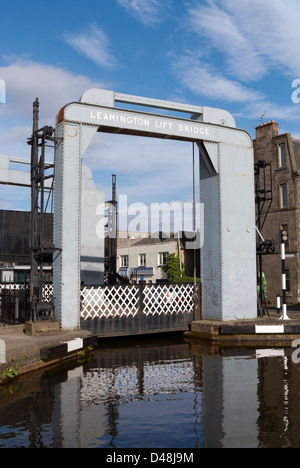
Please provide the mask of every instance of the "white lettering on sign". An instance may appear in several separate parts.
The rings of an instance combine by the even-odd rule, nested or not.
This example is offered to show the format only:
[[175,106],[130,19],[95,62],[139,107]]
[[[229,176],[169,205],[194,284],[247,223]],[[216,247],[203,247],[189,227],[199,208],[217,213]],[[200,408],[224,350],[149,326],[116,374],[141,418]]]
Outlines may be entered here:
[[170,130],[172,130],[173,123],[164,121],[157,121],[156,119],[155,123],[155,127],[159,129],[166,129],[166,128]]
[[137,117],[128,115],[120,115],[116,113],[111,113],[99,111],[97,112],[91,111],[91,118],[94,119],[100,120],[105,122],[109,122],[133,124],[140,126],[149,127],[150,125],[150,120],[146,118]]
[[205,129],[205,128],[188,124],[188,125],[179,124],[179,131],[181,132],[193,134],[198,134],[204,136],[204,135],[209,136],[209,129]]
[[99,121],[104,125],[108,125],[110,123],[122,125],[123,124],[134,125],[140,128],[148,129],[153,128],[153,130],[166,130],[166,132],[175,131],[187,135],[202,136],[200,137],[210,136],[210,129],[199,125],[187,123],[187,124],[174,122],[164,119],[160,119],[151,116],[149,118],[138,116],[122,114],[115,112],[98,111],[92,110],[90,112],[90,118]]

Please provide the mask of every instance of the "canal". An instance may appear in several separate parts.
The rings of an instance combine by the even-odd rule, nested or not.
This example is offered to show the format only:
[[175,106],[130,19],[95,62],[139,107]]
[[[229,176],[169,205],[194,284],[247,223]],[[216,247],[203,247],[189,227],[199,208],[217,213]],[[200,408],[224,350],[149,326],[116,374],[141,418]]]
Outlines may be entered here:
[[181,335],[160,338],[102,343],[86,360],[66,364],[62,367],[34,373],[19,378],[12,384],[0,387],[0,448],[158,448],[182,449],[246,447],[261,448],[300,447],[300,364],[295,364],[291,357],[293,349],[280,349],[222,348],[205,343],[186,341]]

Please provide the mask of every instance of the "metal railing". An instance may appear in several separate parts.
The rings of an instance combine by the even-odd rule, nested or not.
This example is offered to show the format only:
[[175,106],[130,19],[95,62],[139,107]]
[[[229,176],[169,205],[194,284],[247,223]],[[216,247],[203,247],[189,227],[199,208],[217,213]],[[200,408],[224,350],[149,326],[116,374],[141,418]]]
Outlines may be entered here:
[[[81,291],[81,310],[80,315],[81,323],[95,320],[102,321],[106,319],[107,323],[112,319],[133,319],[151,320],[156,317],[179,317],[188,316],[190,321],[199,319],[201,314],[201,285],[185,284],[136,284],[132,285],[96,286],[84,286]],[[23,323],[30,319],[30,303],[29,284],[19,283],[0,283],[0,322],[13,323]],[[43,287],[42,301],[46,304],[53,302],[53,284],[45,283]]]
[[185,284],[142,284],[138,285],[124,285],[97,287],[84,287],[81,292],[81,328],[88,330],[100,337],[111,337],[176,332],[187,330],[193,320],[199,320],[201,316],[201,285]]
[[196,292],[193,284],[146,284],[142,285],[127,285],[84,287],[81,292],[81,318],[85,320],[89,319],[115,317],[134,317],[141,311],[145,316],[187,313],[192,313],[196,303],[200,304],[201,300],[200,296],[201,292],[200,284],[196,286]]
[[29,319],[30,309],[30,301],[29,288],[28,284],[20,283],[0,283],[0,322],[12,324],[17,323],[25,323]]
[[[29,283],[4,282],[6,283],[0,283],[0,322],[12,324],[15,323],[24,323],[30,319],[31,315],[30,294]],[[53,285],[50,283],[44,283],[42,293],[42,302],[50,304],[53,300]]]

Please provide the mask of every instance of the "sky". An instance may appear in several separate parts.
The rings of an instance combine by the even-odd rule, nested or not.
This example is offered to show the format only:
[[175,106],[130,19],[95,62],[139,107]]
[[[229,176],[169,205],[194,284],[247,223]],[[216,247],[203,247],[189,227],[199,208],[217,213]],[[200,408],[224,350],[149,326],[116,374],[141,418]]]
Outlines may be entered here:
[[[238,128],[246,130],[255,138],[255,129],[260,123],[275,119],[279,124],[279,131],[300,138],[300,65],[299,54],[300,32],[300,0],[125,0],[51,1],[16,0],[12,2],[2,2],[0,14],[0,78],[6,85],[6,102],[0,105],[0,153],[26,158],[30,158],[30,147],[26,144],[32,129],[32,104],[37,96],[40,102],[40,125],[55,125],[56,115],[65,104],[78,100],[85,91],[91,88],[101,88],[127,94],[191,104],[226,109],[234,116]],[[111,199],[111,174],[117,174],[117,195],[128,195],[128,203],[187,203],[192,200],[192,144],[120,135],[97,134],[84,157],[84,163],[91,168],[97,188],[105,191],[105,199]],[[27,210],[30,206],[30,194],[28,190],[0,185],[0,209]]]

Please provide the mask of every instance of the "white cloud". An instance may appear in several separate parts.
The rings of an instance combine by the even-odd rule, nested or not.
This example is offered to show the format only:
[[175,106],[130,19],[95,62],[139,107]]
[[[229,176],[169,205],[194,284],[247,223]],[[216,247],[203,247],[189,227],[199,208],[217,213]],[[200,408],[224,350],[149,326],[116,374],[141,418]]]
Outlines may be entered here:
[[287,4],[281,0],[243,0],[242,6],[240,0],[211,0],[205,4],[188,9],[188,27],[203,39],[207,39],[210,45],[222,53],[227,67],[227,72],[239,79],[247,82],[259,80],[272,70],[284,72],[290,76],[298,76],[300,72],[299,52],[298,48],[299,38],[299,27],[300,5],[298,0],[289,0]]
[[225,60],[227,64],[229,72],[238,79],[242,79],[246,81],[251,81],[262,77],[266,72],[266,66],[262,58],[252,45],[239,29],[239,25],[235,23],[233,18],[226,12],[214,4],[210,7],[204,6],[189,10],[190,18],[190,26],[192,30],[202,37],[209,39],[211,44],[225,55]]
[[226,103],[232,103],[242,106],[237,113],[240,116],[245,116],[248,118],[259,118],[263,113],[268,120],[277,119],[278,121],[299,122],[299,114],[295,105],[290,98],[290,105],[281,105],[277,103],[268,96],[237,81],[229,78],[210,64],[186,55],[185,57],[178,57],[174,59],[172,65],[174,73],[183,86],[187,88],[197,95],[218,101],[223,105]]
[[239,8],[241,3],[236,0],[221,0],[222,5],[227,9],[234,19],[235,23],[239,24],[239,28],[243,33],[264,58],[269,59],[269,67],[275,70],[280,70],[292,75],[300,73],[299,52],[299,28],[300,4],[298,0],[289,0],[287,3],[280,0],[249,0],[243,0],[243,8]]
[[[254,119],[263,114],[270,120],[275,119],[279,121],[294,122],[299,121],[296,107],[288,95],[285,104],[278,94],[281,85],[284,94],[292,80],[300,77],[300,65],[298,47],[300,36],[299,24],[300,10],[300,0],[291,0],[287,3],[280,0],[243,0],[242,4],[237,0],[207,0],[202,2],[187,2],[187,11],[184,23],[186,29],[190,34],[190,49],[185,48],[183,53],[175,52],[171,58],[172,70],[181,85],[195,94],[222,103],[219,105],[235,104],[236,115]],[[266,86],[269,79],[270,87]],[[265,91],[259,90],[260,85]]]
[[196,59],[193,57],[187,55],[183,57],[178,57],[173,61],[172,68],[177,77],[183,85],[198,95],[226,102],[230,102],[245,103],[251,101],[261,101],[264,97],[260,92],[253,90],[234,80],[229,79],[222,73],[209,64]]
[[[120,135],[111,135],[98,133],[92,143],[83,161],[93,170],[94,180],[99,189],[105,189],[107,198],[111,196],[111,173],[117,174],[119,193],[125,193],[133,201],[167,201],[179,198],[184,201],[191,192],[191,160],[192,154],[191,145],[182,142],[166,141]],[[59,110],[68,102],[77,101],[85,90],[96,87],[110,89],[111,86],[94,82],[84,75],[79,76],[61,68],[35,62],[31,60],[13,59],[10,63],[0,68],[0,75],[5,81],[7,85],[7,103],[0,108],[0,152],[30,159],[30,148],[26,143],[31,134],[32,124],[32,104],[37,96],[40,101],[40,125],[55,125],[55,118]],[[13,191],[0,189],[0,207],[20,208],[21,202],[16,195],[14,200]],[[24,196],[24,203],[29,201]]]
[[30,189],[22,187],[18,187],[5,185],[0,185],[0,209],[3,210],[28,211],[30,211],[31,207]]
[[124,7],[127,11],[137,19],[144,24],[148,26],[152,26],[160,24],[164,21],[166,17],[166,13],[170,6],[170,0],[117,0],[120,6]]
[[95,181],[100,189],[105,185],[106,194],[111,192],[110,185],[111,179],[103,176],[103,172],[117,174],[119,194],[124,194],[130,197],[130,202],[145,201],[150,202],[162,200],[172,200],[180,195],[180,200],[184,200],[192,194],[192,144],[185,142],[138,137],[125,135],[112,135],[100,133],[96,135],[84,157],[84,161],[95,173]]
[[13,58],[9,64],[5,66],[0,66],[0,77],[5,80],[6,84],[7,103],[0,106],[0,118],[3,122],[3,126],[7,124],[7,119],[32,119],[32,104],[38,96],[40,103],[40,118],[44,125],[54,125],[56,116],[60,109],[66,104],[73,101],[77,101],[84,92],[88,89],[97,87],[106,89],[106,85],[100,82],[96,82],[83,75],[76,75],[65,69],[26,59]]
[[297,112],[297,108],[293,103],[289,106],[281,106],[275,102],[272,102],[268,100],[265,100],[260,102],[251,102],[246,106],[244,110],[244,114],[248,116],[253,118],[258,116],[264,114],[266,120],[271,120],[275,119],[279,122],[285,121],[299,123],[299,112]]
[[64,40],[73,48],[79,53],[84,56],[91,60],[95,63],[101,67],[108,69],[112,69],[116,67],[117,61],[110,51],[110,42],[107,36],[103,30],[98,26],[94,25],[90,25],[88,33],[66,33],[64,36]]

